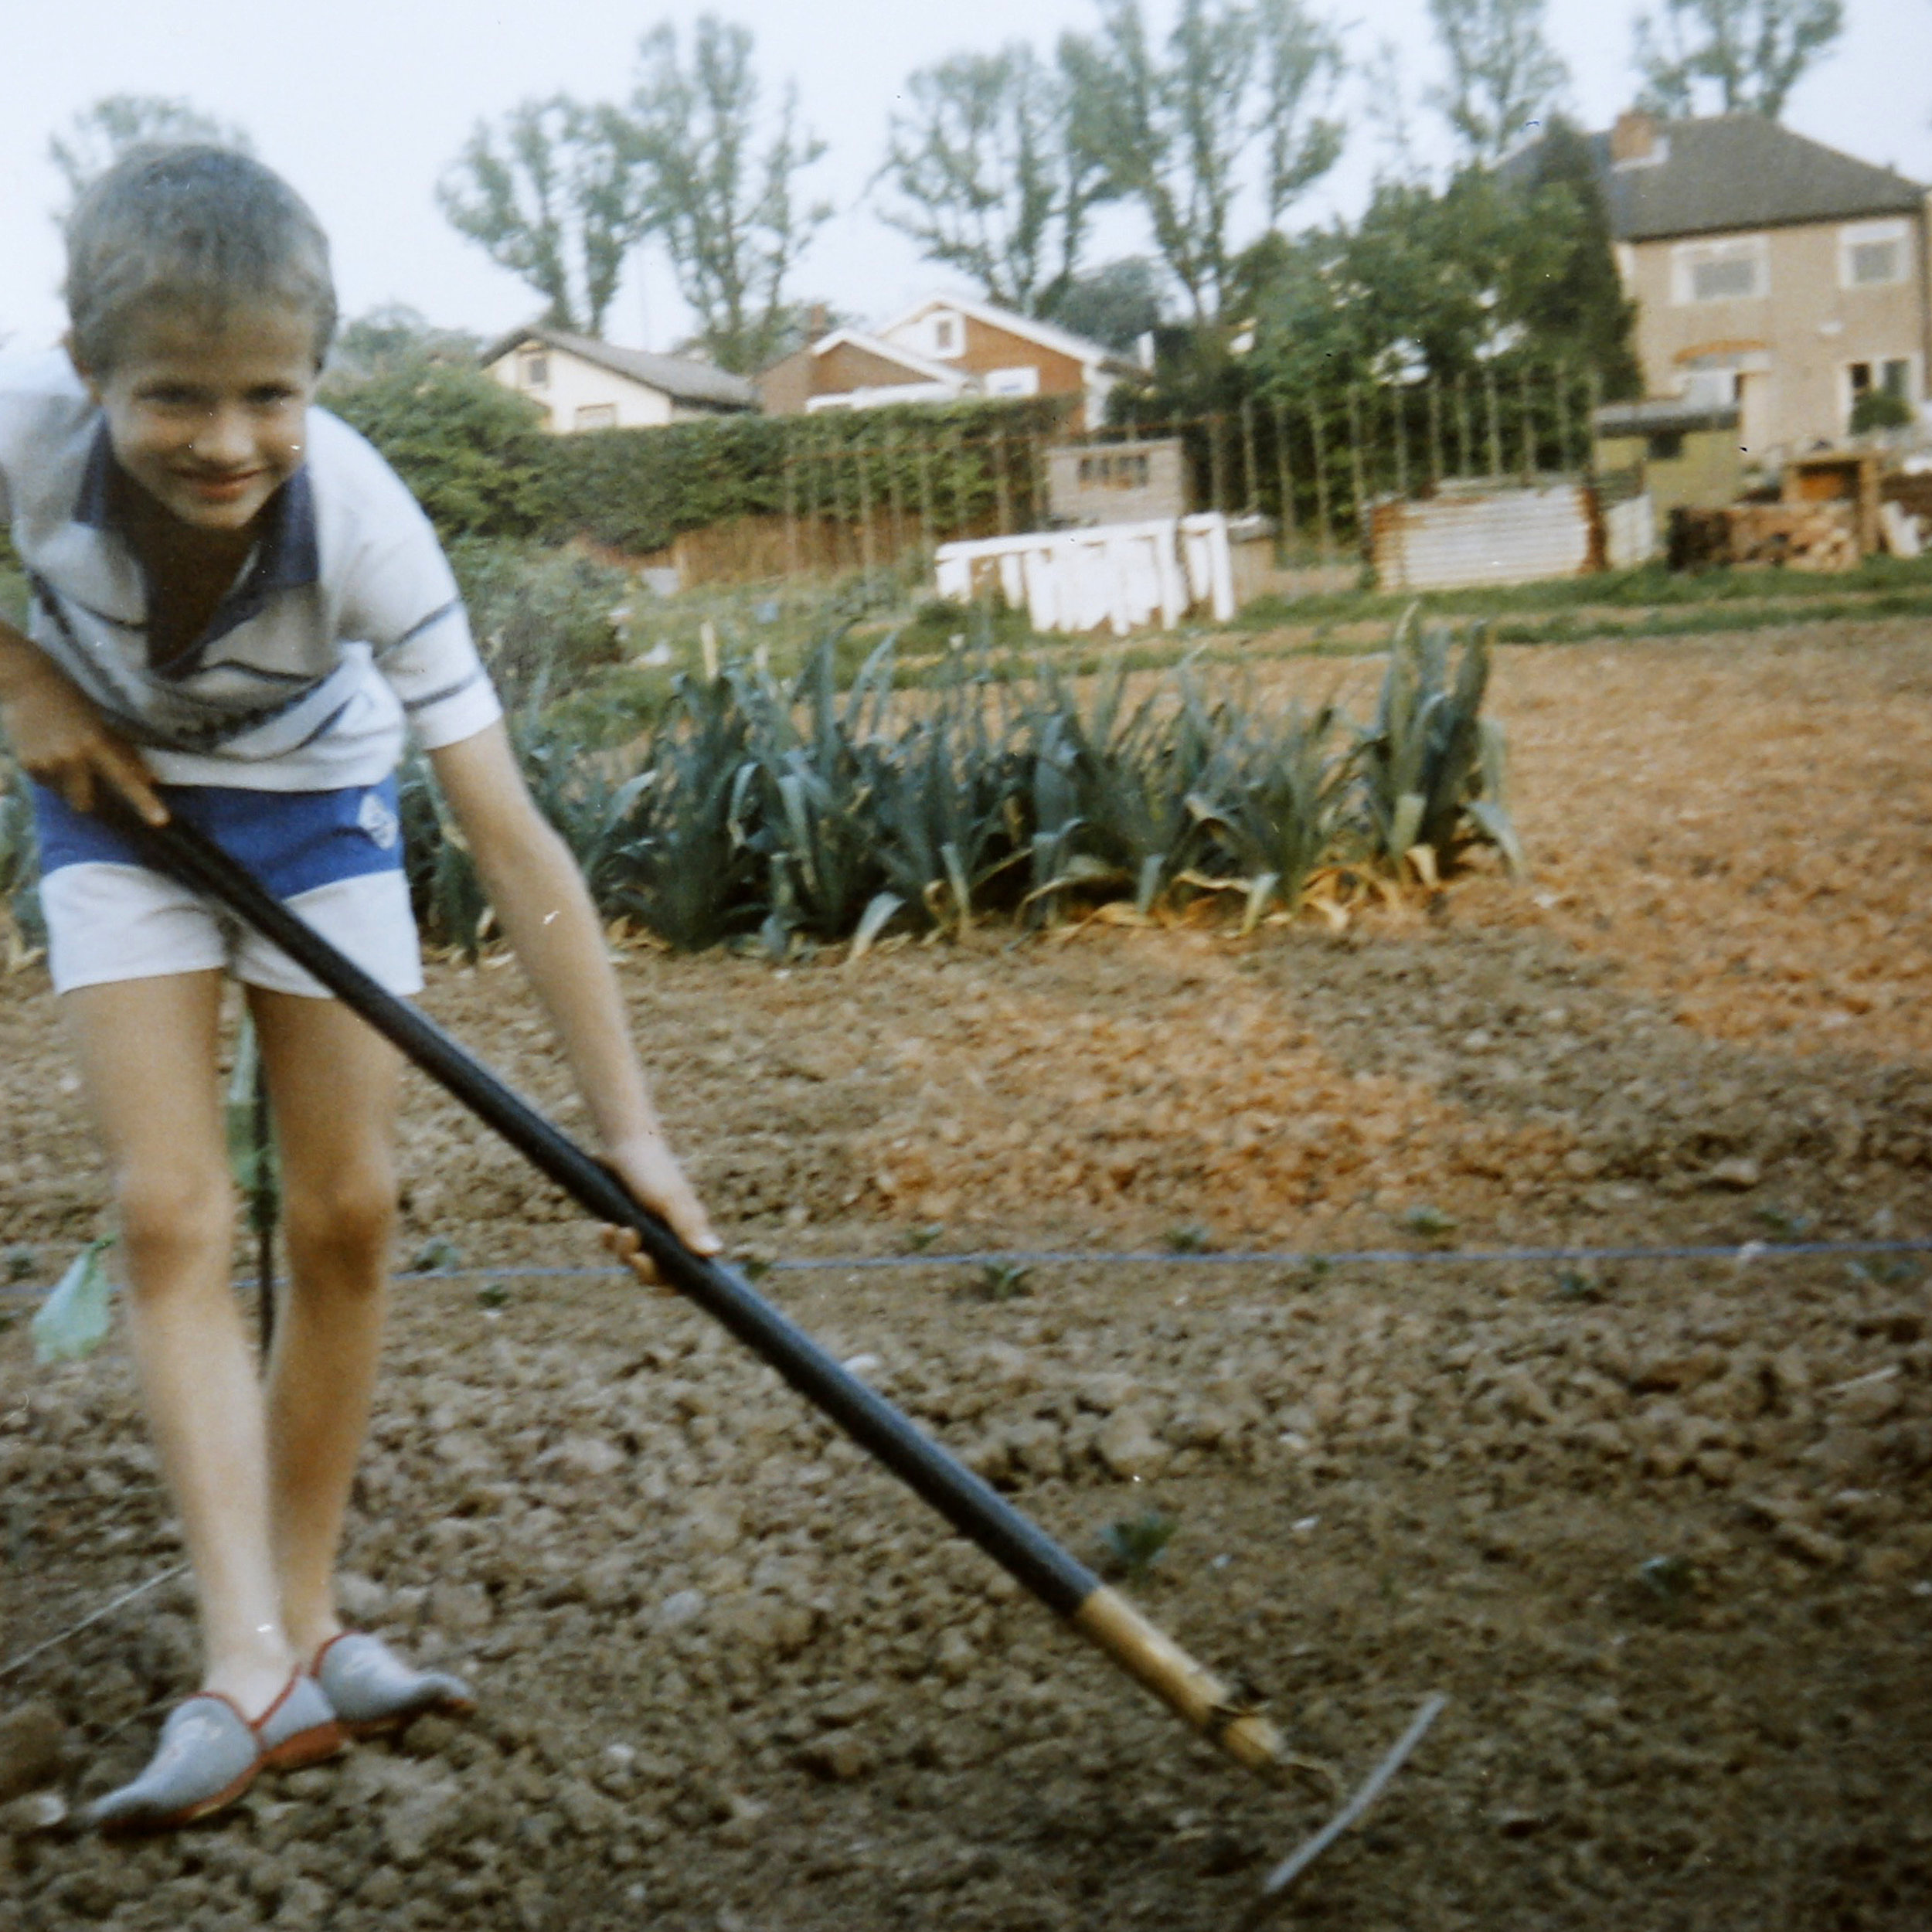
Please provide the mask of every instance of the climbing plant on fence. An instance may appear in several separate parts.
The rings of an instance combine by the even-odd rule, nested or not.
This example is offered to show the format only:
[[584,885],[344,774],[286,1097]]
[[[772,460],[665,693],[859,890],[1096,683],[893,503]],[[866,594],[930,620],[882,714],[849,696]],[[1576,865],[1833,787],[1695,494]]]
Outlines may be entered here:
[[539,456],[549,534],[559,540],[579,536],[634,554],[660,550],[683,532],[746,516],[887,525],[912,542],[944,540],[961,533],[1034,527],[1044,516],[1040,451],[1062,434],[1066,399],[1038,398],[1016,401],[768,417],[747,414],[637,430],[615,430],[547,439]]
[[[896,689],[889,638],[842,692],[835,678],[835,637],[823,639],[796,682],[777,680],[756,659],[684,678],[632,766],[586,759],[529,706],[512,723],[535,796],[577,852],[600,908],[687,949],[755,935],[775,955],[798,941],[869,943],[888,927],[944,934],[994,917],[1040,926],[1114,900],[1145,912],[1220,898],[1247,923],[1312,900],[1333,912],[1379,880],[1438,876],[1474,842],[1497,845],[1512,868],[1521,857],[1504,801],[1502,741],[1495,722],[1481,717],[1488,647],[1480,628],[1461,638],[1410,619],[1397,628],[1376,716],[1359,726],[1333,709],[1264,705],[1243,672],[1185,664],[1137,697],[1119,668],[1082,692],[1046,668],[1019,676],[985,648],[960,650],[937,685]],[[466,853],[445,835],[432,785],[419,764],[404,784],[413,890],[431,938],[473,954],[483,906]]]

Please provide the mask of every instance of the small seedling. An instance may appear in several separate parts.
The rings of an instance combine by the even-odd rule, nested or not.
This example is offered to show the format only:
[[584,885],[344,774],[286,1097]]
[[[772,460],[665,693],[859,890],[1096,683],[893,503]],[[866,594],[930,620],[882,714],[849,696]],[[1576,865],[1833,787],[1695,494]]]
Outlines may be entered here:
[[1862,1277],[1883,1287],[1903,1287],[1915,1284],[1920,1279],[1919,1268],[1900,1257],[1883,1257],[1875,1259],[1867,1267],[1855,1263],[1850,1265]]
[[1754,1209],[1754,1218],[1777,1238],[1783,1240],[1798,1240],[1806,1235],[1815,1225],[1812,1216],[1787,1211],[1774,1206],[1763,1206]]
[[508,1286],[502,1282],[491,1281],[481,1285],[475,1292],[478,1305],[486,1309],[499,1309],[506,1305],[510,1298]]
[[1032,1291],[1027,1283],[1031,1270],[1024,1266],[1010,1263],[990,1262],[983,1265],[978,1279],[978,1291],[982,1299],[995,1302],[1004,1302],[1029,1296]]
[[1179,1527],[1178,1518],[1154,1507],[1135,1516],[1119,1519],[1107,1526],[1098,1535],[1104,1566],[1114,1575],[1131,1580],[1142,1579],[1161,1559]]
[[116,1238],[111,1235],[89,1243],[65,1272],[32,1321],[31,1330],[35,1339],[37,1363],[43,1367],[56,1361],[82,1359],[97,1349],[109,1332],[113,1284],[104,1259]]
[[1681,1604],[1692,1594],[1696,1582],[1696,1569],[1691,1560],[1680,1553],[1651,1557],[1639,1566],[1639,1578],[1645,1589],[1658,1601],[1672,1604]]
[[1431,1240],[1442,1240],[1454,1233],[1458,1225],[1455,1218],[1435,1206],[1422,1203],[1405,1211],[1401,1217],[1402,1225],[1411,1232]]
[[1314,1256],[1308,1258],[1305,1265],[1305,1272],[1311,1285],[1318,1286],[1322,1284],[1333,1272],[1335,1264],[1325,1256]]
[[768,1260],[760,1257],[747,1257],[738,1263],[739,1270],[748,1281],[755,1284],[770,1271],[771,1263]]
[[906,1235],[906,1245],[910,1251],[921,1253],[929,1250],[940,1239],[945,1230],[940,1224],[925,1224],[911,1228]]
[[461,1250],[447,1236],[438,1235],[424,1242],[413,1257],[407,1271],[417,1274],[448,1270],[461,1265]]
[[1171,1252],[1179,1254],[1202,1253],[1209,1251],[1213,1243],[1208,1229],[1200,1223],[1191,1222],[1172,1225],[1165,1230],[1163,1238],[1165,1245]]
[[1600,1299],[1600,1286],[1592,1277],[1577,1270],[1566,1269],[1558,1271],[1556,1278],[1555,1292],[1560,1298],[1579,1301],[1594,1302]]
[[14,1247],[7,1250],[5,1264],[7,1281],[11,1283],[16,1283],[32,1279],[38,1269],[35,1250],[24,1247]]

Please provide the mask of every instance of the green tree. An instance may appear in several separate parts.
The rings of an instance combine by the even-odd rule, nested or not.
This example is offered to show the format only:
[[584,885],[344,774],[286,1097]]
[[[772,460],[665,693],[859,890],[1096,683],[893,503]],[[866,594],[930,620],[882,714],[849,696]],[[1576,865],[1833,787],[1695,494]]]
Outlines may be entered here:
[[1151,43],[1139,0],[1104,0],[1101,29],[1096,36],[1067,36],[1062,42],[1062,62],[1073,85],[1073,138],[1100,164],[1110,190],[1140,205],[1162,261],[1185,291],[1197,321],[1216,318],[1223,308],[1234,247],[1230,230],[1235,206],[1258,143],[1263,150],[1258,185],[1270,224],[1339,156],[1342,125],[1321,113],[1341,70],[1336,36],[1298,0],[1182,0],[1176,24],[1162,49]]
[[627,151],[638,167],[640,203],[651,232],[664,244],[682,296],[699,318],[700,341],[720,367],[747,374],[767,365],[791,326],[784,283],[812,235],[832,213],[829,204],[798,201],[797,177],[824,154],[825,144],[798,124],[795,87],[787,86],[769,136],[760,144],[760,86],[752,64],[753,36],[748,29],[705,14],[696,22],[689,65],[681,58],[674,28],[657,27],[639,44],[643,69],[625,124]]
[[395,371],[436,362],[474,365],[485,344],[471,332],[437,327],[408,304],[389,303],[343,323],[335,335],[328,357],[328,383],[343,390]]
[[69,191],[66,202],[56,216],[62,223],[83,190],[125,152],[137,146],[208,143],[248,154],[253,151],[245,131],[205,114],[185,99],[133,94],[118,94],[103,98],[74,115],[65,133],[50,138],[49,154]]
[[555,327],[599,335],[621,276],[624,259],[647,227],[630,131],[621,116],[607,106],[581,104],[560,95],[520,103],[495,128],[481,121],[437,189],[438,202],[453,226],[544,296],[543,320]]
[[1162,280],[1158,265],[1143,256],[1121,258],[1070,279],[1056,301],[1051,318],[1064,327],[1125,355],[1132,353],[1142,338],[1156,330],[1162,321]]
[[1428,0],[1431,20],[1449,70],[1447,84],[1430,92],[1430,102],[1443,113],[1471,159],[1481,164],[1494,163],[1515,144],[1568,81],[1567,68],[1548,44],[1545,29],[1546,0]]
[[1638,17],[1635,29],[1634,63],[1644,85],[1640,104],[1667,117],[1689,117],[1708,102],[1723,112],[1752,112],[1777,120],[1799,79],[1832,49],[1844,29],[1843,0],[1662,0],[1659,10]]
[[889,124],[886,158],[879,172],[900,199],[880,208],[882,219],[916,240],[925,257],[972,276],[989,300],[1029,315],[1050,315],[1077,273],[1090,209],[1105,190],[1101,169],[1073,139],[1066,77],[1046,66],[1022,43],[989,53],[960,53],[912,74]]

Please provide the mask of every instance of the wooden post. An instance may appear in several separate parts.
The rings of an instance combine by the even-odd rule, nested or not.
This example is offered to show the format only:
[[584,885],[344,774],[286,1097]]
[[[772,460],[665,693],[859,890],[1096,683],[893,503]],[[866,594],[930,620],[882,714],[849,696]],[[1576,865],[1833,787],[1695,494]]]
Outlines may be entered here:
[[966,480],[966,440],[963,426],[955,426],[953,438],[953,492],[957,538],[964,541],[970,533],[969,503]]
[[795,499],[796,481],[793,455],[787,447],[783,462],[784,505],[786,538],[787,573],[789,577],[798,575],[800,568],[798,536]]
[[1559,467],[1566,472],[1572,468],[1570,413],[1567,393],[1569,372],[1566,366],[1560,362],[1553,366],[1557,442],[1559,451]]
[[996,496],[1001,536],[1011,536],[1013,532],[1011,498],[1009,477],[1006,435],[1003,426],[995,431],[993,444]]
[[1492,478],[1501,479],[1504,468],[1499,407],[1494,364],[1485,364],[1490,457],[1490,474]]
[[1284,548],[1297,531],[1286,406],[1277,402],[1272,410],[1276,438],[1280,499],[1278,520],[1281,541]]
[[886,468],[891,534],[890,563],[895,564],[905,546],[903,495],[899,463],[900,433],[896,427],[888,427],[884,433]]
[[1352,383],[1347,390],[1347,412],[1349,437],[1353,507],[1358,547],[1368,542],[1367,488],[1365,477],[1359,391]]
[[859,523],[859,555],[862,568],[869,574],[875,569],[876,562],[870,478],[867,458],[871,453],[861,441],[854,444],[853,451]]
[[1324,562],[1332,560],[1333,547],[1325,441],[1319,406],[1311,394],[1307,404],[1314,457],[1320,549]]
[[1428,386],[1428,409],[1430,458],[1430,481],[1433,487],[1439,488],[1444,477],[1444,452],[1442,435],[1440,383],[1433,376]]
[[1217,513],[1224,512],[1226,506],[1223,419],[1218,413],[1209,416],[1210,509]]
[[1457,394],[1458,434],[1458,474],[1467,478],[1474,474],[1467,370],[1458,374],[1457,379]]
[[1409,494],[1406,414],[1406,387],[1398,383],[1389,385],[1394,441],[1397,497],[1406,500]]
[[1528,365],[1526,360],[1519,369],[1519,391],[1521,403],[1523,456],[1522,469],[1526,481],[1539,472],[1538,454],[1532,396]]
[[819,485],[820,481],[817,462],[816,434],[806,438],[803,461],[804,467],[807,514],[806,537],[808,571],[815,575],[818,570],[821,531]]
[[1586,398],[1589,413],[1585,436],[1587,468],[1594,472],[1595,460],[1595,440],[1597,432],[1597,414],[1602,404],[1600,372],[1593,362],[1587,369]]
[[934,509],[930,470],[930,440],[921,433],[916,440],[920,498],[921,545],[929,557],[934,547]]
[[1246,512],[1251,515],[1259,512],[1258,486],[1258,468],[1252,397],[1243,400],[1241,411],[1244,460],[1246,475]]

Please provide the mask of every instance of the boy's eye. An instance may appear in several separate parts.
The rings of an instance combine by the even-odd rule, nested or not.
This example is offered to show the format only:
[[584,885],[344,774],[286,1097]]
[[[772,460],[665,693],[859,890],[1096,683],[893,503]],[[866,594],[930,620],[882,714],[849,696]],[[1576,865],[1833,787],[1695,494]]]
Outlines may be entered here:
[[262,409],[274,409],[286,406],[296,399],[298,393],[292,386],[284,385],[266,385],[250,391],[248,400],[252,406]]

